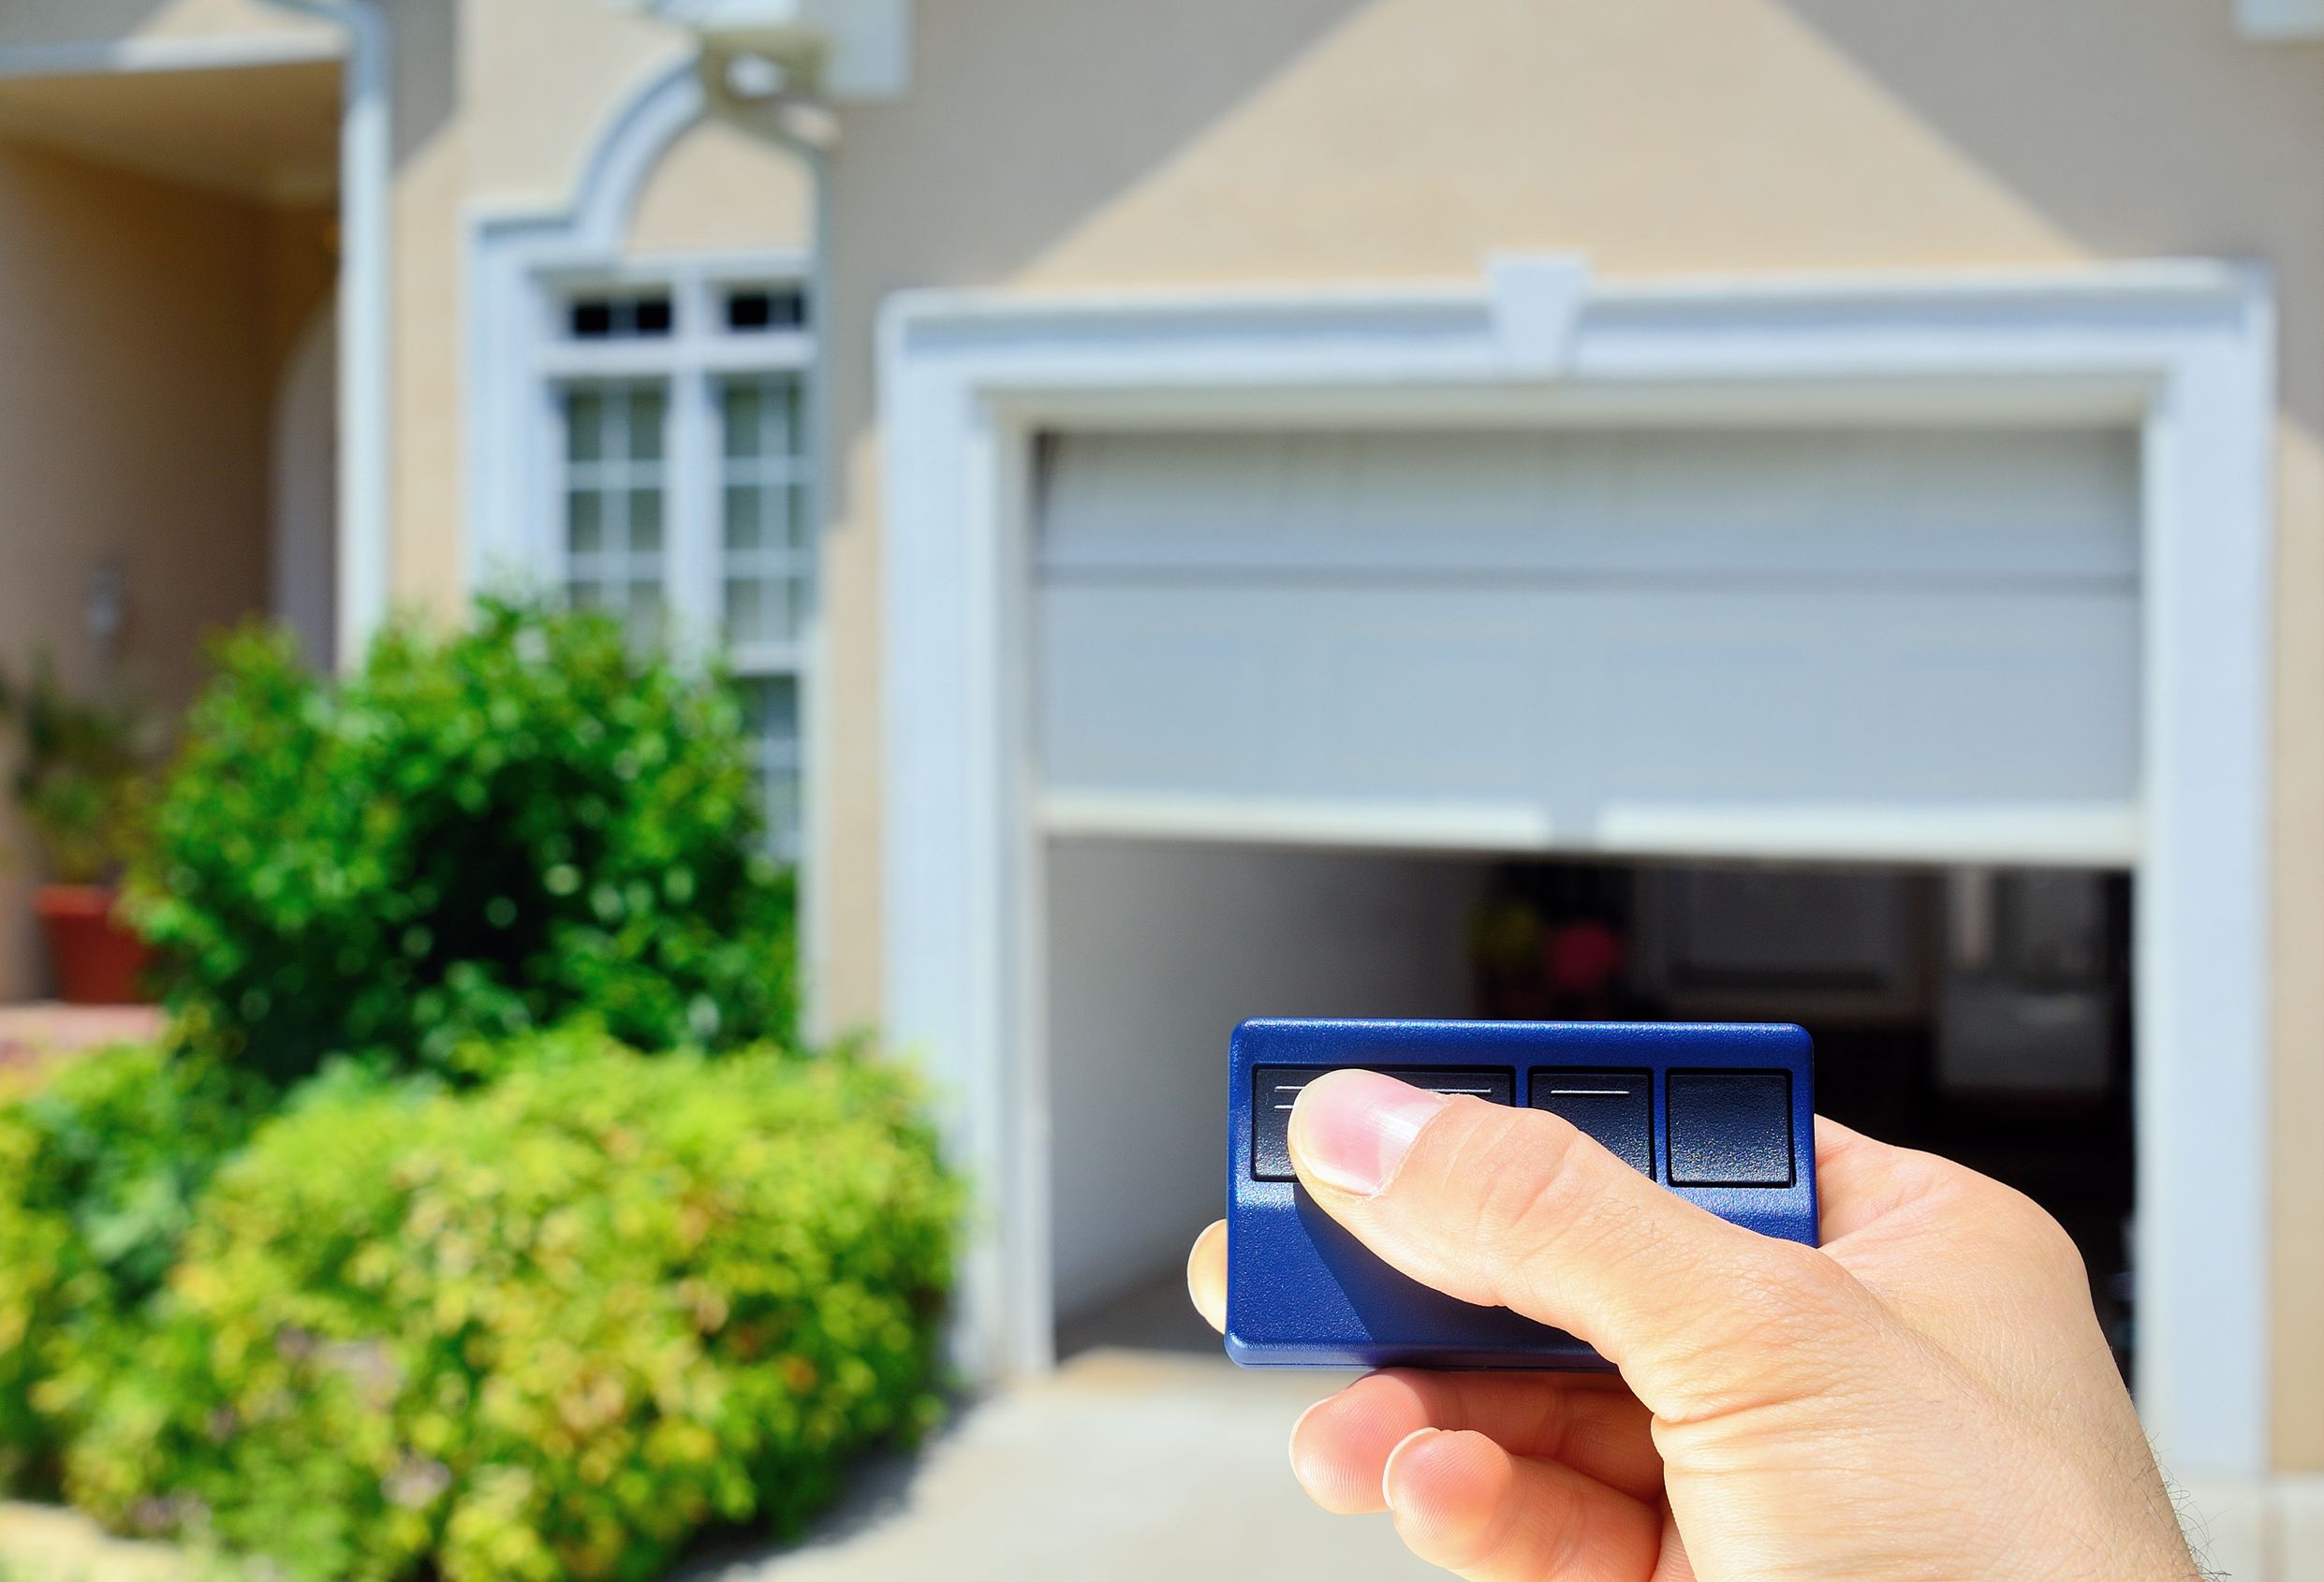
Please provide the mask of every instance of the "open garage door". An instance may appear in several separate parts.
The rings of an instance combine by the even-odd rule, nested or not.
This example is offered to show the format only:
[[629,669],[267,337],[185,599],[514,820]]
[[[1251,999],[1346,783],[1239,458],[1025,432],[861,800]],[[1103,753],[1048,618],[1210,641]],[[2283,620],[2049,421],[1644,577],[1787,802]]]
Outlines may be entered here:
[[1043,821],[1052,832],[1180,836],[1362,845],[1925,860],[2126,864],[2137,853],[2139,572],[2138,443],[2127,428],[1835,429],[1070,433],[1046,443],[1037,545]]

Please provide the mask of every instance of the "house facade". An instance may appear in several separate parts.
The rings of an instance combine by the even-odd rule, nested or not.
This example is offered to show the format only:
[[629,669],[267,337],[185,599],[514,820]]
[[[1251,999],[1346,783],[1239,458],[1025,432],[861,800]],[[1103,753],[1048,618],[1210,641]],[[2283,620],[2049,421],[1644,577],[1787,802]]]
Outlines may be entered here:
[[[1625,1003],[1659,1011],[1829,1017],[1826,1087],[1870,1121],[1934,1115],[2052,1182],[2121,1298],[2123,1344],[2150,1428],[2236,1575],[2324,1575],[2324,11],[2306,0],[2071,0],[2051,7],[1801,0],[975,0],[613,6],[599,0],[14,0],[0,26],[0,634],[9,664],[45,644],[73,678],[182,699],[202,630],[248,612],[289,621],[317,657],[344,657],[393,608],[452,615],[480,587],[542,586],[728,655],[749,696],[775,839],[802,864],[816,1021],[875,1027],[930,1063],[991,1209],[964,1294],[963,1357],[993,1376],[1046,1367],[1066,1330],[1164,1267],[1216,1200],[1217,1055],[1242,1014],[1493,1011],[1480,916],[1599,922],[1623,941]],[[38,962],[11,905],[0,909],[1,985],[32,993]]]

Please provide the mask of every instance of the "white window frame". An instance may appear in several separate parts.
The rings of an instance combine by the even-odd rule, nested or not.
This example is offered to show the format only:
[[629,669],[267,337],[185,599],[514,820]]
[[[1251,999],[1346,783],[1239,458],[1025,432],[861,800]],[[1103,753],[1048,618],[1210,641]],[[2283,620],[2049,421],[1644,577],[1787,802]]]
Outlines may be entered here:
[[1057,295],[928,291],[891,296],[881,322],[884,1033],[923,1055],[943,1094],[949,1147],[995,1205],[963,1259],[958,1343],[964,1368],[982,1377],[1044,1370],[1052,1359],[1042,825],[1032,721],[1030,505],[1035,436],[1075,426],[1268,424],[1913,420],[2124,421],[2142,433],[2141,787],[2136,860],[2138,1390],[2145,1425],[2178,1476],[2261,1475],[2269,1466],[2272,1272],[2270,725],[2276,331],[2273,284],[2263,269],[2222,260],[2162,261],[2039,272],[1596,285],[1575,260],[1513,259],[1477,283],[1440,287]]

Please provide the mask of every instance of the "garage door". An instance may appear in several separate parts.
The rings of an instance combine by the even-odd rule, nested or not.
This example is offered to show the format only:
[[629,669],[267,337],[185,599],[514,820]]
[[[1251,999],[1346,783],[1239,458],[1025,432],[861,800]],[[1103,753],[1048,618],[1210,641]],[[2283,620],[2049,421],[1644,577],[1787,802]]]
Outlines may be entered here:
[[1038,716],[1046,823],[1057,830],[1514,849],[2128,861],[2137,842],[2138,451],[2133,434],[2113,429],[1069,433],[1044,446],[1037,527]]

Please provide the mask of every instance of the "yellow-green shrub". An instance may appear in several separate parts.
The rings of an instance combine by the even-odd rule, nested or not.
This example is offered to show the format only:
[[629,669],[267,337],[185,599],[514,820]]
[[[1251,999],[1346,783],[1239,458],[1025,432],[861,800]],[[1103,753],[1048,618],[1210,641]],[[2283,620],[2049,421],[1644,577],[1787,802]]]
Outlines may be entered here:
[[57,1062],[47,1070],[7,1073],[0,1095],[0,1488],[44,1493],[51,1485],[58,1444],[70,1428],[87,1376],[122,1347],[163,1282],[192,1215],[196,1195],[218,1160],[246,1134],[251,1105],[247,1086],[212,1062],[151,1045],[124,1045]]
[[843,1055],[809,1062],[752,1051],[711,1061],[684,1052],[645,1059],[585,1032],[539,1038],[492,1084],[460,1093],[328,1077],[259,1134],[211,1183],[162,1306],[66,1455],[66,1486],[75,1502],[128,1530],[165,1531],[275,1556],[294,1574],[318,1577],[491,1579],[649,1576],[705,1522],[749,1519],[786,1528],[827,1496],[843,1457],[875,1439],[925,1424],[960,1194],[938,1162],[912,1082],[893,1068]]

